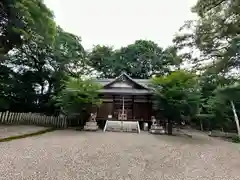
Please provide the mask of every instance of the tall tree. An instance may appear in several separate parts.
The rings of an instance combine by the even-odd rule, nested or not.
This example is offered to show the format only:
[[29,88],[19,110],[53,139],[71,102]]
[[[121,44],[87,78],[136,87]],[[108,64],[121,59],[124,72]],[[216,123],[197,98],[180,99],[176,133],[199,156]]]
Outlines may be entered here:
[[198,0],[197,4],[193,7],[192,11],[198,14],[199,18],[198,20],[186,23],[183,29],[187,28],[192,30],[192,33],[184,33],[176,37],[174,41],[178,44],[178,47],[183,47],[190,46],[191,48],[195,48],[200,51],[201,57],[197,59],[197,63],[201,63],[206,61],[210,61],[210,66],[217,72],[224,72],[224,73],[234,70],[232,69],[239,71],[240,65],[240,25],[240,0]]
[[177,54],[175,49],[173,47],[169,48],[165,51],[155,43],[151,41],[142,40],[138,40],[134,43],[116,50],[113,50],[113,48],[104,46],[96,46],[89,54],[89,66],[90,66],[101,74],[102,77],[106,77],[111,78],[120,75],[123,71],[127,73],[132,77],[137,78],[148,78],[154,75],[161,75],[169,73],[171,65],[180,64],[181,62],[180,58]]
[[70,78],[66,83],[66,87],[55,96],[53,98],[56,102],[56,106],[59,106],[64,114],[70,115],[72,114],[76,114],[76,113],[80,115],[82,110],[90,108],[94,105],[100,105],[101,102],[98,95],[98,91],[101,87],[100,86],[89,79],[85,80],[83,80],[80,78]]
[[198,85],[198,81],[196,76],[197,75],[182,71],[176,71],[167,76],[153,78],[152,83],[153,87],[155,91],[154,102],[154,106],[157,112],[165,117],[168,121],[168,134],[172,134],[172,122],[180,123],[183,116],[187,116],[194,117],[197,113],[200,101],[200,91]]
[[201,101],[199,107],[198,120],[200,120],[202,130],[207,128],[208,129],[221,129],[230,130],[232,116],[230,112],[230,106],[226,104],[226,101],[221,98],[216,97],[216,93],[215,92],[217,88],[225,85],[234,82],[234,79],[230,79],[223,76],[221,76],[215,73],[210,74],[209,72],[206,72],[200,76],[199,79],[199,83],[201,95]]
[[26,41],[31,40],[32,36],[38,35],[46,41],[53,42],[56,27],[55,23],[53,19],[53,14],[45,5],[42,0],[2,0],[0,3],[0,55],[3,55],[7,53],[15,47],[19,47]]
[[[23,107],[19,111],[25,110],[26,111],[32,111],[36,110],[45,112],[50,111],[49,102],[51,96],[58,93],[62,89],[64,85],[63,81],[67,80],[69,76],[77,76],[84,72],[84,50],[82,46],[80,37],[74,35],[66,32],[59,28],[58,27],[54,43],[49,44],[37,35],[30,40],[26,42],[19,48],[14,50],[4,62],[2,62],[2,67],[6,69],[7,68],[11,70],[11,81],[6,81],[6,87],[12,87],[12,92],[9,96],[5,96],[14,107]],[[27,104],[23,102],[26,102],[34,108],[29,109]],[[3,88],[4,94],[7,94],[7,88]],[[26,90],[26,92],[19,90],[19,87]],[[15,106],[19,103],[22,103],[22,106]],[[29,101],[23,101],[25,97]],[[15,97],[15,102],[11,99]],[[8,77],[7,73],[4,77]]]
[[228,86],[218,88],[216,91],[218,99],[224,99],[230,103],[234,119],[235,122],[238,135],[240,137],[240,124],[238,115],[239,111],[236,107],[236,105],[239,106],[240,102],[240,84],[238,83],[233,84]]
[[88,53],[88,64],[91,68],[99,73],[101,77],[111,77],[115,76],[115,73],[113,69],[115,65],[115,61],[113,58],[114,54],[113,47],[103,46],[98,45],[94,47],[90,53]]

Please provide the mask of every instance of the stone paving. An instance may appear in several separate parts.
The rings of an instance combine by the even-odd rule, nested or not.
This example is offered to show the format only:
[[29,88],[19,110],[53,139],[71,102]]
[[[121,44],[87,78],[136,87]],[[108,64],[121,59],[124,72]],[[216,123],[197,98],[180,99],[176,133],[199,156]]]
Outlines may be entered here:
[[12,136],[15,136],[27,134],[37,132],[48,128],[36,126],[15,125],[0,125],[0,139],[5,138]]
[[85,132],[66,130],[60,130],[41,135],[7,142],[0,143],[0,179],[7,180],[28,180],[32,179],[37,180],[117,180],[240,180],[240,145],[227,142],[201,135],[194,134],[193,138],[183,137],[172,137],[160,135],[154,135],[143,132],[139,134],[135,133],[105,132]]

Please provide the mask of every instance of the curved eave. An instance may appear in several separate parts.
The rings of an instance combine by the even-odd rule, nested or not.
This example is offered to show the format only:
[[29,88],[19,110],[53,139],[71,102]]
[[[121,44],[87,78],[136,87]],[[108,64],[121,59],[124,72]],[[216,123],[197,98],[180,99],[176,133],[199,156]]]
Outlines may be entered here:
[[149,90],[145,90],[131,89],[100,89],[98,92],[106,94],[122,94],[137,95],[149,95],[153,94],[153,92]]

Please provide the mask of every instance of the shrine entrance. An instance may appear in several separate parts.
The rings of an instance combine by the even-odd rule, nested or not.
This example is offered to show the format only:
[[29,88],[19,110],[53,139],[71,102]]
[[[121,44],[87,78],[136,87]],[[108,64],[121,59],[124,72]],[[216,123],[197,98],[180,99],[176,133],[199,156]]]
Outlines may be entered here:
[[131,96],[121,95],[114,97],[113,108],[113,114],[115,119],[120,120],[124,120],[133,119],[133,100]]

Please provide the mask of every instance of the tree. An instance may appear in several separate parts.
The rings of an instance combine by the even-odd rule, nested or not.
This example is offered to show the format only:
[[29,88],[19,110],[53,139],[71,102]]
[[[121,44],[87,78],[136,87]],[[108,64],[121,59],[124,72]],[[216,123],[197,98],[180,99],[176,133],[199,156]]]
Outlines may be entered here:
[[175,48],[173,47],[169,48],[165,51],[155,43],[151,41],[142,40],[138,40],[133,44],[131,44],[126,47],[123,47],[114,51],[112,47],[101,46],[97,46],[90,52],[88,58],[89,58],[88,65],[98,72],[99,72],[101,77],[111,78],[115,77],[119,75],[124,71],[129,75],[134,78],[148,78],[154,75],[163,75],[169,73],[171,65],[178,65],[182,62],[179,56],[178,56]]
[[69,115],[76,113],[78,114],[82,112],[82,110],[88,109],[94,105],[100,105],[101,102],[98,95],[98,91],[101,87],[97,84],[90,80],[83,80],[79,78],[78,79],[74,78],[72,78],[67,82],[66,83],[66,87],[56,96],[52,98],[56,101],[56,105],[60,107],[63,113]]
[[235,104],[239,104],[240,100],[239,98],[240,96],[240,87],[239,83],[235,83],[235,84],[223,87],[221,87],[216,90],[217,96],[220,99],[224,99],[230,102],[231,108],[234,116],[234,120],[236,124],[238,136],[240,137],[240,128],[238,114]]
[[190,33],[185,33],[178,36],[173,40],[178,46],[180,48],[186,47],[186,46],[200,50],[201,57],[195,60],[198,64],[206,61],[210,61],[210,66],[217,72],[228,72],[234,69],[239,69],[240,65],[239,57],[240,53],[239,49],[240,45],[240,29],[239,25],[240,21],[240,0],[198,0],[197,4],[194,6],[192,11],[198,14],[200,20],[192,21],[188,21],[182,29],[190,29],[194,32]]
[[[196,4],[191,10],[198,15],[200,19],[193,21],[187,21],[182,28],[181,26],[178,36],[174,37],[174,42],[178,49],[190,49],[189,53],[184,54],[185,60],[190,60],[195,66],[202,76],[200,82],[202,96],[201,101],[201,110],[200,114],[202,118],[207,119],[211,124],[212,128],[224,127],[228,129],[228,131],[232,123],[231,121],[232,115],[230,103],[226,103],[226,98],[218,98],[220,97],[219,93],[213,93],[214,90],[218,91],[218,86],[228,86],[235,81],[237,76],[239,76],[238,70],[239,72],[240,63],[239,58],[240,50],[240,25],[239,27],[240,19],[240,1],[236,0],[198,0]],[[199,53],[199,56],[194,56],[192,55]]]
[[[45,41],[37,35],[32,37],[32,39],[26,42],[20,47],[9,54],[9,58],[2,62],[1,66],[5,69],[9,69],[9,71],[2,71],[5,73],[4,78],[5,78],[4,83],[3,93],[6,101],[10,104],[9,108],[12,110],[17,108],[20,111],[36,111],[53,113],[55,110],[51,101],[49,101],[51,96],[57,94],[64,86],[63,80],[64,81],[68,80],[69,76],[77,76],[84,73],[85,52],[82,46],[80,37],[71,34],[64,31],[58,26],[56,35],[54,37],[54,43],[49,43]],[[11,87],[11,92],[7,87]],[[23,104],[20,107],[19,104]],[[9,77],[11,77],[9,81]]]
[[46,6],[41,0],[4,0],[0,2],[0,18],[1,16],[0,23],[0,55],[6,54],[14,48],[18,48],[25,42],[32,39],[32,36],[38,35],[46,41],[53,42],[56,27],[55,23],[53,19],[53,14]]
[[168,121],[168,133],[172,135],[172,123],[175,122],[180,123],[183,116],[187,116],[194,117],[197,113],[200,101],[200,93],[198,85],[198,80],[195,74],[190,73],[182,71],[176,71],[166,76],[159,77],[153,78],[152,83],[153,87],[155,91],[154,99],[155,99],[154,105],[157,112],[165,117]]
[[113,77],[115,76],[114,67],[115,66],[119,65],[118,64],[114,64],[115,62],[114,58],[113,60],[114,52],[112,47],[98,45],[94,47],[90,53],[88,53],[88,65],[100,74],[101,77],[109,77],[107,78]]

